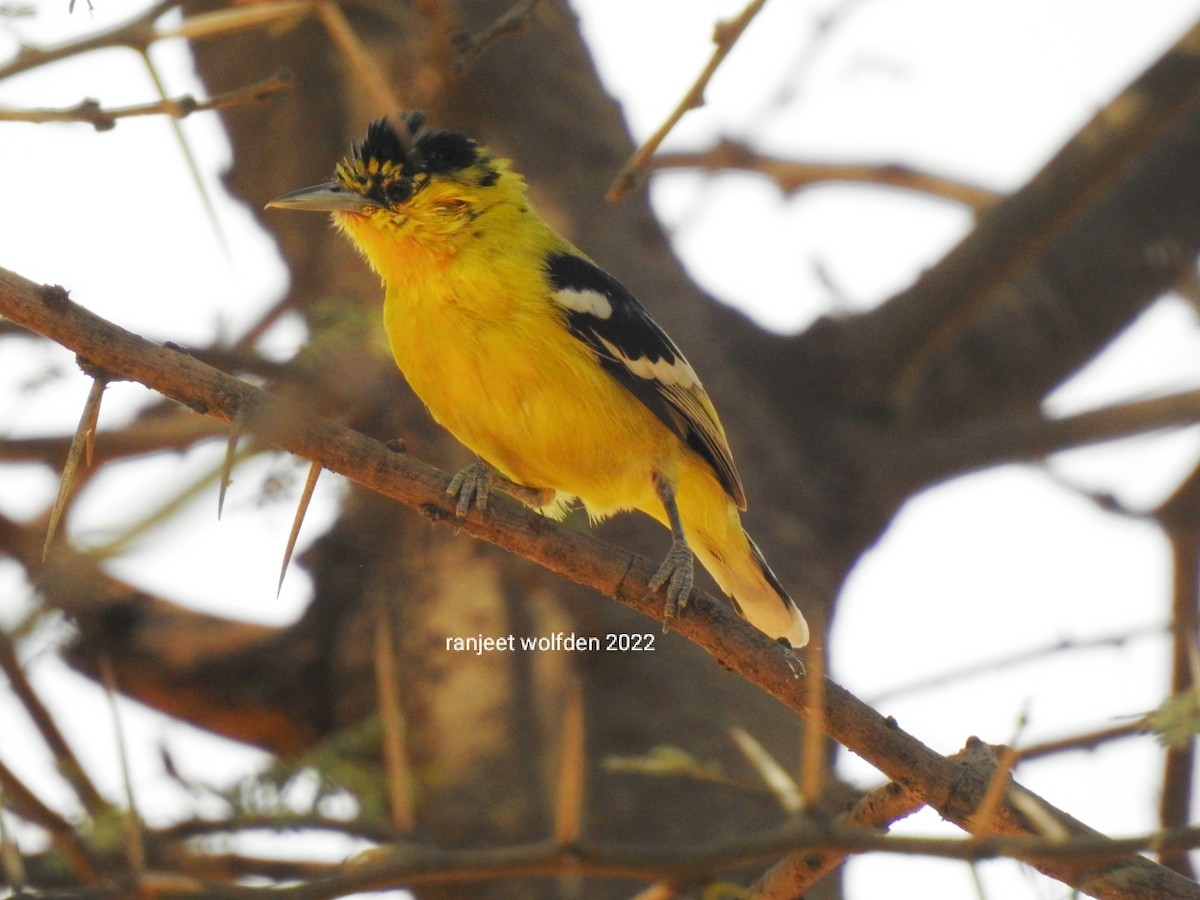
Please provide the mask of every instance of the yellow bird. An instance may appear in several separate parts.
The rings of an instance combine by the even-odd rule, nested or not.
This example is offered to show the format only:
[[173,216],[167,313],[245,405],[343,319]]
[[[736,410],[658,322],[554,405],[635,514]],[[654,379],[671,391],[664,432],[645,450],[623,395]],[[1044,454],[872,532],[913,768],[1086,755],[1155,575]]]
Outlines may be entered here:
[[802,647],[809,639],[808,625],[740,524],[746,496],[717,413],[690,363],[629,291],[549,226],[530,206],[523,179],[503,160],[459,132],[426,129],[424,114],[412,111],[394,121],[376,120],[337,167],[334,181],[283,195],[268,207],[328,212],[385,283],[384,324],[395,362],[434,418],[482,460],[457,474],[449,488],[463,517],[473,503],[483,511],[492,483],[549,515],[560,518],[577,497],[594,521],[621,510],[641,510],[672,530],[672,547],[652,582],[652,591],[666,585],[666,622],[685,606],[693,586],[693,552],[749,622],[768,635]]

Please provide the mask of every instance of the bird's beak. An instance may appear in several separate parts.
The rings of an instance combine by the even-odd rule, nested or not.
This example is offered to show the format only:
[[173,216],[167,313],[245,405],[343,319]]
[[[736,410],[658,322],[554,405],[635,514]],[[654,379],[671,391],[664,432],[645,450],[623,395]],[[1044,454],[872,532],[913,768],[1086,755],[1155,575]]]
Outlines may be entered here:
[[327,212],[364,212],[379,206],[369,199],[344,187],[336,182],[332,182],[293,191],[276,198],[266,204],[267,210],[271,208],[304,211]]

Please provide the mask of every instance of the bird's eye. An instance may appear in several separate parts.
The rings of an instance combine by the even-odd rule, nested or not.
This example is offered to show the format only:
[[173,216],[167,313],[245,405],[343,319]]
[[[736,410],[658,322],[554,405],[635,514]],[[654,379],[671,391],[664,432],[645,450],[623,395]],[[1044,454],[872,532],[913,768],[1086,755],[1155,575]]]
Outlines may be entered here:
[[413,191],[413,186],[412,181],[408,178],[401,178],[388,185],[385,189],[385,196],[390,205],[395,206],[405,203],[412,197]]

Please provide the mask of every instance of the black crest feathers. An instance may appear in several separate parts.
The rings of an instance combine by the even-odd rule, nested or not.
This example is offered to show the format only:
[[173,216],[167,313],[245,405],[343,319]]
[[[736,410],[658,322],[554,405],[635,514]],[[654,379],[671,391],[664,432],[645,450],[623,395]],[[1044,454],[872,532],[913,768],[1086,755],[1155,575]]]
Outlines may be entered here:
[[365,163],[373,159],[398,165],[405,176],[446,173],[467,168],[480,160],[480,148],[475,142],[460,132],[444,130],[429,130],[425,129],[426,117],[422,111],[411,111],[400,115],[394,124],[387,119],[376,120],[369,125],[365,140],[354,145],[354,156]]

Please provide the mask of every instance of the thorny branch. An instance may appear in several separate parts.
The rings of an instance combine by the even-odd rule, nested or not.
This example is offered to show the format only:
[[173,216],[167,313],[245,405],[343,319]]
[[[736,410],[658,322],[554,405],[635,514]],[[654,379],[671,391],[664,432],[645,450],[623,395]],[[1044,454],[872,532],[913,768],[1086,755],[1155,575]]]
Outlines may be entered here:
[[142,104],[113,108],[104,108],[98,101],[88,98],[71,107],[48,109],[0,109],[0,121],[36,123],[63,122],[82,122],[91,124],[98,132],[112,129],[119,119],[144,116],[165,115],[179,120],[195,112],[214,110],[264,101],[274,94],[291,86],[290,73],[281,71],[259,82],[202,101],[188,95]]
[[[153,869],[128,887],[157,888],[156,898],[195,896],[196,889],[213,898],[289,897],[293,900],[323,900],[359,891],[426,884],[456,884],[569,873],[598,877],[619,877],[685,886],[702,882],[714,872],[790,855],[753,887],[747,897],[759,899],[794,895],[851,852],[882,852],[974,861],[1001,857],[1024,859],[1034,856],[1064,861],[1101,860],[1150,848],[1186,849],[1200,844],[1200,828],[1183,828],[1115,840],[1096,837],[1074,837],[1054,842],[1038,836],[953,839],[888,836],[878,830],[920,805],[913,792],[891,783],[872,793],[853,810],[833,822],[802,816],[773,830],[671,851],[602,845],[582,840],[565,843],[555,840],[482,849],[450,849],[407,840],[381,846],[343,865],[280,862],[230,854],[206,854],[177,845],[165,830],[147,834],[152,859],[173,861],[179,873],[174,885]],[[213,881],[216,876],[257,876],[301,882],[285,888],[238,887]],[[100,884],[86,896],[113,896]],[[253,824],[249,819],[224,829],[230,833]],[[977,750],[970,746],[957,756],[967,759]],[[220,826],[209,822],[208,834],[220,833]]]
[[[74,304],[63,289],[40,286],[0,269],[0,314],[67,347],[95,368],[142,383],[175,400],[228,423],[236,417],[261,438],[421,511],[435,521],[453,521],[453,510],[444,493],[449,480],[436,470],[337,424],[321,419],[180,353],[133,335]],[[762,688],[893,779],[909,785],[944,817],[970,831],[995,767],[995,758],[981,751],[970,763],[943,758],[828,678],[813,692],[796,656],[737,618],[725,603],[698,592],[676,629],[728,667]],[[500,497],[485,517],[473,512],[460,524],[461,530],[515,552],[567,578],[589,586],[657,619],[660,600],[645,593],[654,568],[645,560],[547,520]],[[1200,897],[1200,886],[1135,855],[1093,855],[1085,861],[1047,851],[1026,860],[1046,874],[1101,897],[1167,896]],[[1043,847],[1039,832],[1012,800],[1019,796],[1065,834],[1110,847],[1105,838],[1011,782],[989,823],[987,836],[1034,838]],[[816,695],[822,708],[811,708]]]

